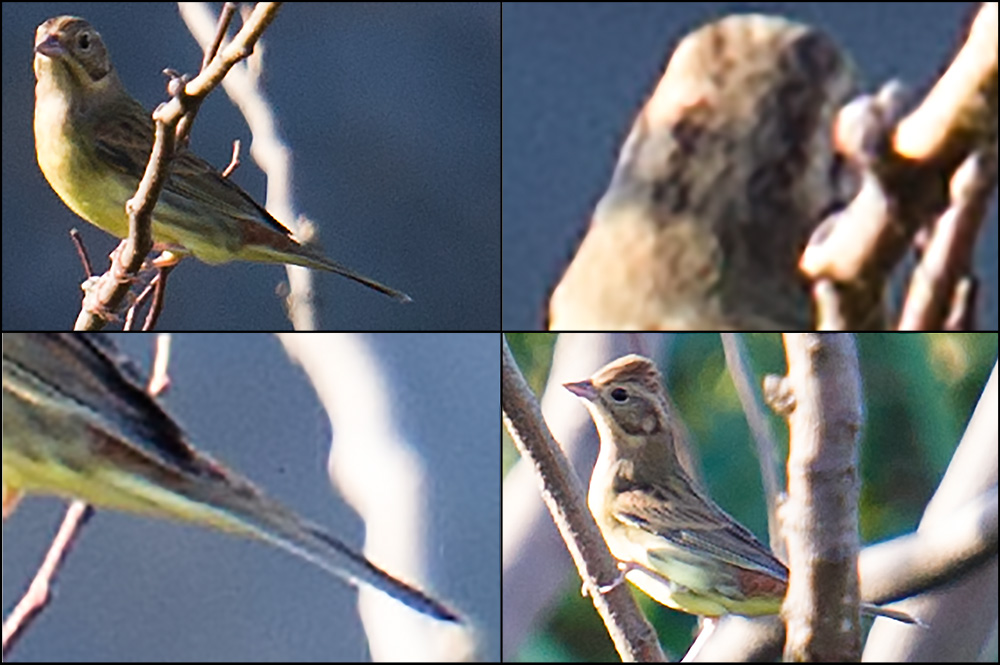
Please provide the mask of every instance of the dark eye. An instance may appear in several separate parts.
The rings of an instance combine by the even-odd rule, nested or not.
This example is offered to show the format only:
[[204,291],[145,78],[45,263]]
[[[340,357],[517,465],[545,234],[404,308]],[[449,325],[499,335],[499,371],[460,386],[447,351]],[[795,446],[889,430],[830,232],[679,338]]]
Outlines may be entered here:
[[81,33],[78,39],[78,47],[82,50],[88,50],[91,45],[91,37],[89,33],[85,32]]
[[612,398],[617,402],[625,402],[628,398],[628,392],[624,389],[619,387],[612,390],[610,394]]

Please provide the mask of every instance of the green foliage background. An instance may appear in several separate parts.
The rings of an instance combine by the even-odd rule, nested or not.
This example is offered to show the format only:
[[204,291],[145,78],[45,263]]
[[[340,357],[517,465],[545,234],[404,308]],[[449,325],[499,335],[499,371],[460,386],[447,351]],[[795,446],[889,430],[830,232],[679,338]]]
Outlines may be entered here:
[[[995,333],[861,334],[856,336],[863,379],[866,416],[861,445],[861,536],[864,543],[885,540],[912,530],[945,470],[997,358],[997,337]],[[668,387],[691,434],[705,482],[714,498],[722,507],[767,542],[767,526],[761,483],[746,421],[728,373],[718,334],[706,333],[675,334],[667,352],[670,357],[656,359],[666,372]],[[580,597],[580,581],[573,575],[567,575],[564,599],[518,655],[519,660],[617,660],[607,634],[589,599]],[[506,339],[531,386],[539,393],[545,385],[556,335],[547,333],[510,333]],[[653,623],[665,649],[678,655],[691,642],[695,618],[663,607],[637,592],[642,608]],[[784,374],[784,351],[779,333],[743,334],[758,387],[765,374]],[[787,429],[783,419],[772,415],[772,426],[781,447],[787,445]],[[517,452],[504,434],[504,471],[517,459]]]

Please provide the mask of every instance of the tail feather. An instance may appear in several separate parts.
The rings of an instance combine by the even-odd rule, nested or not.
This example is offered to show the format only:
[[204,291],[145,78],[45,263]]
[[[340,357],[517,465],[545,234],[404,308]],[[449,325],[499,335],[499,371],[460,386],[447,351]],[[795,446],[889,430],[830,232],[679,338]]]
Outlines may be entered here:
[[307,267],[317,268],[338,274],[393,298],[399,302],[406,303],[412,302],[412,298],[404,292],[394,289],[375,280],[359,273],[339,263],[323,257],[302,257],[308,262]]
[[269,542],[303,558],[331,573],[355,585],[367,584],[417,611],[443,621],[460,622],[460,617],[450,609],[427,594],[389,574],[337,538],[318,526],[302,519],[276,502],[256,491],[240,495],[242,499],[234,503],[232,494],[221,496],[215,507],[230,523],[232,529]]
[[902,611],[879,606],[867,603],[861,603],[861,609],[862,613],[877,616],[881,616],[905,623],[924,627],[928,626],[918,618],[912,616]]
[[287,263],[338,274],[386,295],[402,303],[412,302],[412,298],[405,293],[364,275],[336,261],[331,260],[308,246],[298,243],[294,238],[278,236],[272,232],[267,235],[268,244],[256,243],[248,244],[242,248],[239,257],[246,260]]

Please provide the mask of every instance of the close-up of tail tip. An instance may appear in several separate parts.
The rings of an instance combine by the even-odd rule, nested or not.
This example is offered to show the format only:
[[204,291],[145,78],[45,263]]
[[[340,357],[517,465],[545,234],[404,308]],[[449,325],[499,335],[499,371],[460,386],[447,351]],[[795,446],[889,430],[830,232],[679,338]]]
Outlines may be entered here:
[[360,283],[386,295],[401,303],[409,303],[414,301],[408,294],[387,286],[379,282],[367,278],[350,276]]
[[458,624],[463,623],[461,616],[439,602],[429,598],[427,598],[429,613],[433,617],[443,621],[452,622]]
[[391,577],[393,584],[389,587],[384,587],[380,589],[392,597],[413,609],[421,613],[438,620],[456,623],[464,623],[462,617],[443,603],[419,589]]

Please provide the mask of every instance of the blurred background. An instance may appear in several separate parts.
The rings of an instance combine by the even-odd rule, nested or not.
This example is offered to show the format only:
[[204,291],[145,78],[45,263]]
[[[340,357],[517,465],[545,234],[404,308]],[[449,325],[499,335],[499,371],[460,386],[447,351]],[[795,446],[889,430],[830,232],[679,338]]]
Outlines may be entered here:
[[[858,64],[865,90],[872,90],[891,78],[899,78],[920,96],[961,44],[979,3],[914,3],[901,12],[891,3],[825,3],[737,2],[623,3],[596,2],[592,3],[503,3],[503,160],[502,191],[503,267],[503,330],[540,329],[550,293],[561,277],[588,225],[591,212],[608,185],[623,142],[637,114],[653,90],[677,41],[691,29],[732,12],[775,13],[815,25],[829,33]],[[997,210],[995,196],[977,246],[976,267],[983,282],[979,329],[997,329]]]
[[[954,452],[997,357],[997,334],[864,334],[857,337],[866,418],[860,441],[860,534],[863,545],[885,540],[913,531]],[[586,408],[557,384],[586,378],[609,359],[644,348],[666,349],[654,356],[691,437],[691,446],[702,481],[718,504],[767,543],[767,519],[759,466],[742,407],[738,401],[717,334],[566,334],[571,352],[562,351],[562,363],[550,378],[556,333],[507,333],[509,345],[523,373],[543,403],[546,419],[564,446],[575,446],[570,453],[584,487],[588,485],[597,451],[597,439]],[[547,511],[543,508],[532,529],[504,524],[504,659],[510,661],[603,662],[619,658],[590,599],[581,597],[579,577],[561,540],[547,549],[537,543],[558,538]],[[666,654],[678,658],[693,641],[696,617],[662,607],[640,592],[633,593],[656,631]],[[786,366],[781,336],[771,333],[743,334],[757,390],[765,374],[784,374]],[[518,455],[504,431],[504,512],[525,518],[530,497],[538,502],[537,482],[511,482]],[[778,446],[779,467],[787,458],[787,422],[767,410]],[[521,488],[528,497],[509,497],[511,486]],[[517,570],[517,578],[505,576],[518,566],[534,571]],[[508,541],[509,533],[518,535],[520,547]],[[530,599],[515,593],[529,587]],[[525,550],[537,556],[525,561]],[[571,375],[568,365],[578,365]]]
[[[499,318],[499,180],[500,3],[315,3],[284,6],[264,37],[264,87],[292,156],[294,193],[298,210],[316,223],[322,248],[330,257],[412,295],[415,302],[405,306],[334,275],[316,274],[320,325],[327,329],[385,329],[496,330]],[[75,216],[52,191],[36,164],[32,124],[34,99],[32,52],[35,28],[46,19],[62,14],[82,15],[102,34],[125,87],[150,110],[166,98],[164,67],[194,74],[200,68],[201,52],[171,3],[2,3],[3,59],[3,329],[69,329],[79,309],[84,274],[68,235],[70,227],[80,228],[99,273],[118,241]],[[171,276],[161,329],[289,329],[276,286],[286,279],[283,267],[235,263],[211,267],[191,259]],[[192,149],[220,169],[230,162],[233,139],[242,139],[241,161],[232,179],[263,204],[265,178],[249,157],[250,135],[241,116],[220,88],[207,98],[193,127]]]
[[[200,528],[100,511],[85,528],[57,582],[54,601],[23,638],[10,658],[19,662],[354,661],[369,659],[368,643],[359,618],[357,591],[307,562],[268,545]],[[481,633],[481,659],[499,659],[499,507],[497,442],[499,438],[497,344],[496,334],[366,335],[364,339],[383,367],[394,419],[425,471],[427,504],[432,507],[423,555],[428,576],[419,583],[467,616]],[[169,373],[173,383],[162,401],[197,447],[245,475],[271,495],[359,549],[365,544],[365,526],[331,485],[326,471],[332,423],[302,369],[292,364],[274,334],[174,334]],[[5,617],[26,589],[61,520],[65,505],[53,499],[28,497],[3,525],[3,605]],[[148,368],[154,350],[151,335],[116,333],[112,336],[141,367]],[[383,500],[393,501],[393,487],[385,487]]]

